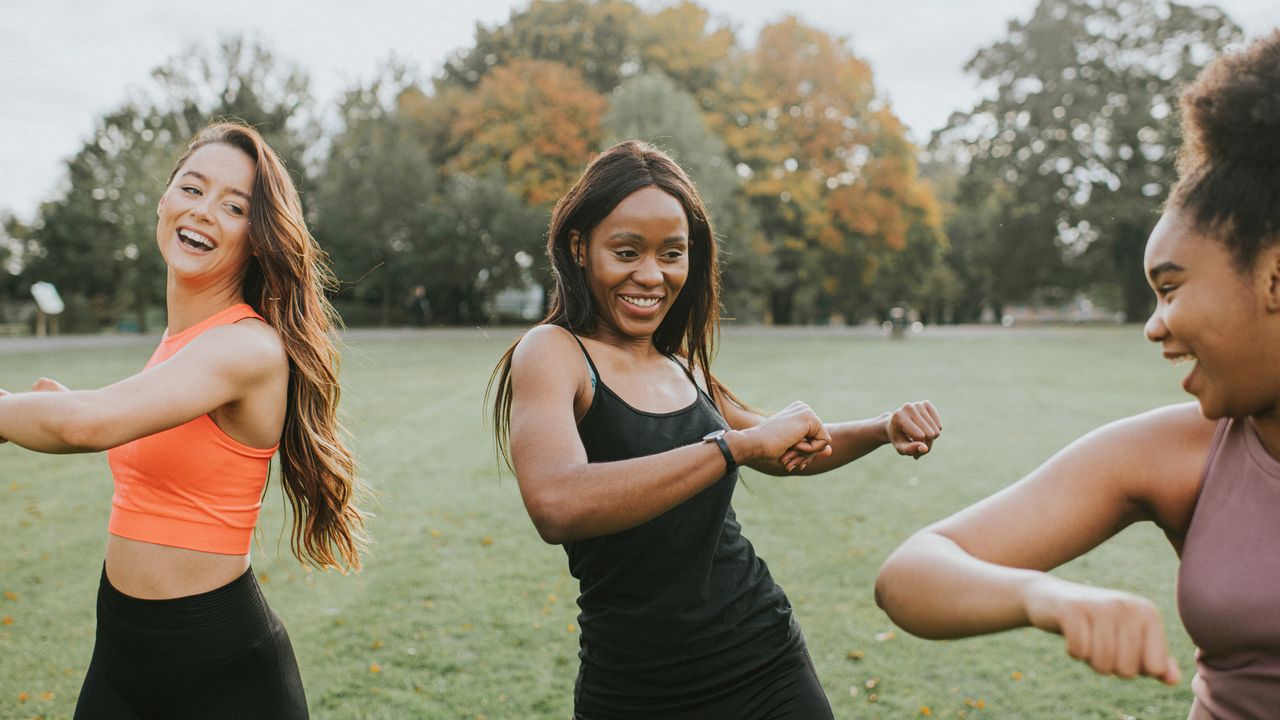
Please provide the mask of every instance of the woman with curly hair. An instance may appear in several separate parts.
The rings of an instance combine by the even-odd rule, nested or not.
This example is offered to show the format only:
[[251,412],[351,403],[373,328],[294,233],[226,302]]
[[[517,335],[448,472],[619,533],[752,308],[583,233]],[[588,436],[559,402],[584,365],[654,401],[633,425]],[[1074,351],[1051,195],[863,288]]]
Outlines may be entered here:
[[774,475],[818,473],[844,465],[886,443],[914,458],[926,453],[941,429],[937,413],[928,402],[912,403],[868,420],[825,425],[803,402],[766,417],[740,403],[709,371],[719,315],[717,245],[695,185],[673,160],[649,144],[627,140],[596,157],[552,212],[547,248],[557,282],[549,315],[508,350],[496,370],[495,432],[511,462],[529,515],[545,541],[565,546],[571,574],[580,582],[580,668],[574,696],[575,719],[628,718],[816,720],[832,716],[786,596],[742,532],[731,505],[740,464]]
[[1280,704],[1280,539],[1280,33],[1276,31],[1239,52],[1214,60],[1181,96],[1185,143],[1179,158],[1179,180],[1147,244],[1143,265],[1158,303],[1144,330],[1171,362],[1194,364],[1181,385],[1197,402],[1161,408],[1101,427],[1076,441],[1016,484],[913,535],[886,562],[877,581],[877,601],[902,628],[929,639],[963,637],[1029,625],[1064,636],[1068,652],[1100,673],[1129,677],[1145,675],[1176,684],[1181,675],[1168,650],[1161,616],[1152,602],[1131,594],[1068,582],[1045,572],[1083,554],[1134,522],[1148,520],[1160,526],[1181,559],[1177,593],[1179,613],[1197,648],[1192,719],[1274,719]]
[[158,204],[157,242],[167,268],[168,327],[144,371],[97,391],[74,391],[43,378],[27,394],[0,393],[0,438],[41,453],[107,452],[115,488],[97,604],[96,642],[74,715],[78,719],[302,719],[308,712],[296,660],[283,624],[267,605],[250,566],[250,546],[272,457],[279,455],[281,480],[294,512],[292,546],[296,557],[317,567],[357,568],[363,517],[352,501],[357,487],[352,456],[344,446],[336,416],[338,353],[329,335],[335,316],[323,293],[331,281],[322,253],[305,227],[298,194],[283,163],[252,127],[224,122],[201,131],[177,161]]

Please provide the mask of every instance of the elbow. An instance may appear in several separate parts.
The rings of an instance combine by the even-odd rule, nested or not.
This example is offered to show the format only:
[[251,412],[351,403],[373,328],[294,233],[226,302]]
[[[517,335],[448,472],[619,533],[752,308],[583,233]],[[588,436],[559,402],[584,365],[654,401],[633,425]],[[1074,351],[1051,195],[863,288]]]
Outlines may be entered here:
[[104,424],[83,413],[79,413],[49,428],[50,433],[67,453],[86,453],[99,452],[110,448],[107,429]]
[[552,545],[560,545],[578,539],[575,530],[577,523],[565,504],[544,495],[526,499],[526,508],[538,534],[545,543]]
[[904,552],[904,546],[892,553],[883,564],[874,583],[875,602],[899,628],[915,636],[927,639],[943,639],[951,636],[941,632],[929,622],[928,614],[920,605],[920,599],[930,591],[918,583],[922,571],[928,573],[914,561],[909,552]]

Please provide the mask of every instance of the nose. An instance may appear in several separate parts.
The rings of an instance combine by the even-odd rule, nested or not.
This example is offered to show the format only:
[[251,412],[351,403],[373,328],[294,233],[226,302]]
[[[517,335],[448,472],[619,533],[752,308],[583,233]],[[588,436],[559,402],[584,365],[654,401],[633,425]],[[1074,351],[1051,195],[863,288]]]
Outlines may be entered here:
[[656,258],[649,256],[644,256],[639,263],[632,275],[634,280],[638,283],[646,286],[659,285],[662,281],[663,275]]
[[212,212],[209,204],[213,202],[212,198],[206,195],[200,199],[200,201],[193,206],[190,211],[191,216],[198,222],[206,224],[212,223]]
[[1169,332],[1163,321],[1162,314],[1162,306],[1159,302],[1144,326],[1144,334],[1149,341],[1158,343],[1163,341],[1168,337]]

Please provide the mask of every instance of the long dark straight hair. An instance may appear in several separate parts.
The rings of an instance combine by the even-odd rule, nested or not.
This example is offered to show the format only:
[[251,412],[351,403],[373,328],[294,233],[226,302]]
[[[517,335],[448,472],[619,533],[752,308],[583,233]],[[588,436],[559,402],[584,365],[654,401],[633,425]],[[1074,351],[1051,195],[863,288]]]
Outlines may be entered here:
[[360,568],[359,552],[364,540],[364,515],[354,502],[363,487],[356,476],[354,458],[343,442],[343,432],[336,413],[341,393],[337,379],[340,357],[330,333],[341,323],[325,294],[336,285],[325,255],[307,229],[298,192],[282,161],[254,128],[237,122],[214,123],[197,134],[174,166],[169,184],[195,150],[217,142],[239,149],[256,164],[249,208],[249,243],[254,252],[242,282],[244,300],[276,330],[284,344],[289,360],[288,400],[279,451],[282,483],[293,510],[292,551],[299,560],[319,568]]
[[[548,234],[547,251],[555,282],[550,308],[539,325],[554,324],[577,334],[592,336],[599,321],[585,274],[574,258],[571,245],[576,235],[588,241],[593,230],[626,198],[640,189],[655,187],[675,198],[684,209],[689,227],[689,278],[653,336],[654,347],[662,353],[687,358],[691,371],[704,373],[713,397],[738,402],[709,372],[718,337],[720,308],[719,267],[714,233],[698,190],[682,168],[661,150],[643,141],[629,140],[614,145],[592,160],[581,176],[553,208]],[[511,362],[518,340],[505,351],[490,378],[485,400],[493,393],[493,424],[498,447],[509,467],[510,418],[512,397]]]

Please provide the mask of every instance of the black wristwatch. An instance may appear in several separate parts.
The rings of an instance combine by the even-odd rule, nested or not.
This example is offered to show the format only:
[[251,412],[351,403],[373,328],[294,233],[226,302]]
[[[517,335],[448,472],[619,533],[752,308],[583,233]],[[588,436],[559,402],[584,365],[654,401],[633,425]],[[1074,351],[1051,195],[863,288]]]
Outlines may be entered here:
[[725,438],[727,431],[726,429],[718,429],[705,435],[702,439],[704,443],[716,443],[725,459],[726,465],[725,475],[733,473],[737,468],[737,463]]

